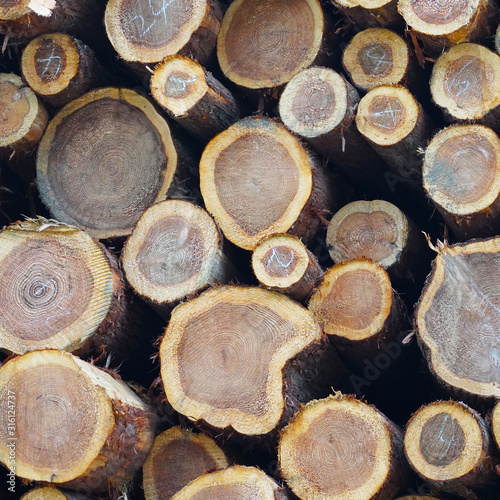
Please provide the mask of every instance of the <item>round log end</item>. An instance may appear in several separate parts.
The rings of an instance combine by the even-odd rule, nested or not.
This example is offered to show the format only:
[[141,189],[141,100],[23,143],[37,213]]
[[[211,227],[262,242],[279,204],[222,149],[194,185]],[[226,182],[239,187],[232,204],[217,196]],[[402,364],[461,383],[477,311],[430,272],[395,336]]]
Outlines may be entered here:
[[205,149],[200,162],[200,186],[206,208],[212,215],[227,238],[235,244],[245,249],[252,250],[263,237],[276,233],[285,233],[292,227],[311,195],[313,162],[297,138],[287,131],[285,127],[267,118],[251,117],[238,122],[214,138]]
[[459,216],[467,216],[487,209],[496,201],[500,194],[500,140],[493,130],[480,125],[459,125],[446,128],[435,135],[426,149],[423,167],[423,184],[432,201],[444,209],[448,213]]
[[446,111],[454,120],[480,120],[500,104],[500,94],[498,90],[498,82],[500,78],[500,56],[481,45],[470,43],[463,43],[452,47],[438,59],[433,68],[430,84],[431,94],[435,103]]
[[106,31],[109,39],[117,52],[126,61],[136,61],[144,63],[151,63],[161,61],[167,56],[175,54],[181,50],[189,41],[194,32],[199,28],[209,8],[209,0],[192,0],[156,1],[144,2],[137,0],[111,0],[106,4],[105,19]]
[[269,433],[278,425],[285,406],[283,395],[283,380],[282,369],[288,361],[312,343],[321,339],[321,332],[319,326],[307,310],[289,298],[281,294],[253,287],[222,287],[207,291],[198,297],[175,308],[160,347],[161,373],[166,395],[173,408],[193,420],[202,419],[214,427],[223,428],[230,426],[241,434],[256,435]]
[[114,287],[114,275],[109,262],[102,249],[88,234],[74,227],[52,221],[37,219],[14,224],[0,232],[0,301],[4,306],[0,324],[0,348],[13,353],[20,354],[34,350],[48,348],[64,349],[70,351],[80,348],[105,320],[111,310]]
[[426,406],[416,412],[408,424],[404,440],[405,452],[410,464],[418,474],[426,480],[438,482],[443,482],[462,479],[468,474],[472,473],[476,467],[481,466],[488,447],[484,440],[483,433],[477,416],[467,406],[462,403],[451,401],[443,402],[439,401]]
[[397,263],[402,251],[406,248],[409,232],[409,225],[406,216],[394,204],[381,200],[366,201],[361,200],[350,203],[335,213],[328,226],[326,241],[332,260],[337,263],[347,260],[362,258],[371,259],[386,269]]
[[29,13],[33,11],[28,7],[32,0],[16,0],[14,1],[4,2],[4,4],[0,6],[0,21],[12,21],[16,20]]
[[313,67],[304,70],[294,76],[286,86],[281,96],[279,106],[280,117],[287,128],[298,135],[308,138],[313,138],[327,133],[340,125],[348,112],[348,89],[346,81],[340,74],[329,68]]
[[147,99],[132,90],[113,88],[103,88],[86,94],[68,104],[52,119],[38,149],[37,166],[37,182],[42,200],[57,219],[84,229],[98,239],[129,235],[142,214],[150,205],[165,198],[177,168],[177,156],[168,125]]
[[379,146],[387,146],[396,144],[411,134],[415,127],[420,114],[420,106],[413,96],[404,86],[379,86],[368,92],[361,100],[358,107],[356,118],[356,124],[359,131],[369,140]]
[[143,214],[126,243],[122,255],[122,261],[127,280],[138,294],[155,303],[162,304],[174,303],[223,277],[222,265],[221,242],[219,232],[213,220],[206,211],[189,202],[180,200],[166,200],[152,206]]
[[405,41],[398,35],[392,31],[382,28],[370,28],[362,31],[355,35],[343,51],[342,63],[351,80],[355,86],[363,90],[368,91],[380,85],[386,85],[401,84],[407,73],[409,64],[409,49]]
[[332,396],[326,399],[310,402],[300,411],[283,431],[279,446],[279,461],[283,476],[292,490],[298,497],[310,500],[336,500],[356,498],[374,498],[383,488],[391,471],[391,463],[393,439],[388,422],[383,415],[373,408],[352,398]]
[[211,438],[203,434],[195,434],[189,430],[178,427],[173,427],[156,437],[150,452],[143,466],[143,486],[146,500],[167,500],[172,497],[189,483],[198,477],[208,472],[227,467],[229,464],[224,453]]
[[391,312],[393,304],[393,293],[391,283],[387,272],[380,266],[372,261],[364,259],[358,259],[338,264],[326,271],[322,283],[312,297],[309,303],[309,308],[322,326],[325,333],[354,341],[364,340],[378,335],[382,330]]
[[220,66],[226,77],[241,86],[254,89],[274,87],[288,82],[295,74],[311,65],[319,53],[324,31],[324,19],[319,0],[276,0],[272,2],[265,0],[236,0],[229,6],[222,23],[217,44],[217,53]]
[[208,90],[208,84],[207,84],[204,71],[200,64],[187,57],[176,55],[167,58],[155,68],[154,73],[151,78],[151,89],[153,98],[176,117],[182,117],[204,97]]

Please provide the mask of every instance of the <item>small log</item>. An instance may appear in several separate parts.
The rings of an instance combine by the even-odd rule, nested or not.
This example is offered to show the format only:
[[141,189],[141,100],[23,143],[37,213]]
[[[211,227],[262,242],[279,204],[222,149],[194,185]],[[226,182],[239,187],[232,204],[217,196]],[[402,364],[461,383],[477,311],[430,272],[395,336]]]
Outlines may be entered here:
[[[167,399],[175,409],[193,421],[203,420],[213,428],[224,429],[230,426],[241,435],[252,436],[270,433],[289,416],[289,407],[297,407],[301,397],[307,398],[310,394],[293,395],[301,377],[312,377],[305,381],[313,385],[318,356],[313,350],[321,347],[322,333],[311,313],[291,299],[281,294],[254,287],[220,287],[205,292],[198,297],[175,307],[160,347],[161,375]],[[308,349],[310,354],[306,364],[297,363],[284,369],[288,362]],[[335,359],[328,357],[329,368],[335,368]],[[332,386],[329,380],[319,380],[321,384]],[[289,368],[296,371],[290,376]]]
[[222,17],[222,13],[218,0],[176,0],[172,1],[162,0],[139,1],[111,0],[106,4],[105,19],[106,32],[111,43],[121,58],[129,62],[153,63],[162,61],[165,57],[179,53],[190,56],[204,65],[210,62],[213,56]]
[[61,490],[61,489],[49,486],[45,486],[32,489],[21,497],[21,500],[91,500],[91,497],[85,495],[81,493],[76,492],[67,490]]
[[255,275],[262,285],[272,290],[285,293],[298,301],[304,301],[311,295],[321,276],[322,270],[316,258],[297,237],[286,234],[276,234],[262,240],[255,249],[252,255],[252,267]]
[[386,162],[393,172],[399,175],[417,190],[421,189],[422,177],[422,152],[431,136],[434,126],[420,105],[410,92],[404,86],[380,86],[373,89],[362,98],[359,104],[356,117],[356,124],[360,132],[370,143],[375,150]]
[[372,359],[380,352],[384,341],[394,340],[399,333],[404,309],[399,297],[393,292],[390,279],[386,271],[375,262],[365,259],[357,259],[335,265],[325,272],[322,283],[311,298],[308,307],[325,332],[332,338],[334,343],[346,358],[346,363],[355,367],[365,359]]
[[491,441],[486,423],[478,413],[461,402],[451,401],[437,401],[421,408],[413,415],[407,426],[404,440],[405,452],[411,466],[421,478],[440,489],[462,494],[468,487],[479,487],[491,482],[494,477]]
[[165,198],[170,187],[180,168],[178,153],[171,137],[169,126],[146,98],[129,89],[103,88],[88,93],[65,106],[50,122],[38,149],[37,166],[37,184],[42,200],[57,219],[84,229],[94,237],[102,239],[128,235],[144,211],[152,204]]
[[497,448],[500,448],[500,403],[497,402],[494,407],[491,417],[491,425],[492,435],[496,444]]
[[312,67],[299,72],[286,86],[280,99],[279,110],[281,119],[287,128],[305,140],[315,149],[325,156],[355,182],[366,180],[375,185],[383,184],[383,173],[386,166],[357,130],[355,123],[355,115],[359,100],[359,94],[345,78],[330,68]]
[[414,225],[398,207],[384,200],[378,200],[368,201],[360,200],[348,204],[335,213],[328,226],[327,231],[326,242],[331,258],[336,264],[348,260],[362,258],[367,258],[372,260],[388,271],[391,276],[398,278],[413,278],[416,272],[417,262],[421,258],[422,250],[425,240]]
[[157,66],[151,78],[151,91],[154,98],[168,113],[175,120],[188,131],[206,143],[241,118],[241,113],[238,104],[230,91],[199,64],[190,58],[176,55],[169,57]]
[[248,467],[237,465],[218,471],[203,475],[193,481],[173,497],[172,500],[190,500],[206,498],[219,499],[225,498],[236,499],[283,500],[286,500],[290,498],[283,489],[272,479],[260,470],[254,467]]
[[380,27],[385,28],[389,27],[396,28],[401,28],[404,23],[398,12],[397,5],[397,0],[331,0],[334,6],[338,8],[343,16],[352,24],[362,30],[372,27]]
[[289,81],[295,74],[311,65],[320,54],[326,32],[324,15],[319,0],[259,0],[235,0],[230,5],[224,17],[217,43],[217,54],[220,67],[227,78],[238,85],[250,89],[260,89],[277,87]]
[[189,483],[198,477],[208,472],[227,467],[229,464],[224,453],[211,438],[204,434],[196,434],[180,427],[173,427],[156,437],[149,454],[143,466],[143,487],[146,500],[168,500],[172,497]]
[[0,33],[9,37],[24,38],[33,38],[44,33],[63,32],[90,37],[89,32],[89,26],[93,26],[100,17],[102,11],[99,0],[14,0],[1,3],[0,9]]
[[9,456],[9,447],[15,446],[16,475],[27,480],[58,484],[73,489],[103,493],[123,485],[140,469],[153,442],[154,436],[155,418],[149,407],[123,382],[115,379],[105,372],[64,351],[44,350],[29,353],[9,360],[0,367],[0,396],[3,401],[13,401],[14,426],[7,410],[0,413],[0,461],[6,464]]
[[413,59],[408,45],[401,36],[390,30],[382,28],[372,28],[361,31],[353,37],[344,50],[342,57],[342,64],[351,81],[357,88],[363,91],[368,91],[380,85],[403,85],[411,87],[415,79],[415,74],[413,66]]
[[437,3],[432,0],[398,0],[398,11],[415,34],[422,42],[427,53],[432,56],[439,56],[447,48],[456,44],[473,41],[485,41],[494,34],[494,30],[498,22],[498,7],[490,0],[456,0],[445,3]]
[[0,107],[2,111],[0,127],[0,156],[7,161],[16,169],[16,164],[11,161],[19,161],[19,173],[26,179],[32,178],[33,174],[31,168],[33,162],[27,155],[33,152],[44,132],[48,121],[48,115],[46,109],[33,91],[25,85],[21,78],[14,74],[8,74],[2,73],[0,77]]
[[490,129],[481,125],[458,125],[446,128],[435,135],[426,149],[423,167],[423,185],[429,196],[457,237],[463,241],[476,237],[485,237],[497,235],[500,229],[500,138]]
[[136,292],[145,299],[164,316],[181,300],[198,292],[209,285],[228,283],[234,273],[232,265],[222,251],[222,239],[218,229],[210,215],[204,210],[189,202],[181,200],[166,200],[152,206],[141,216],[130,237],[126,241],[122,254],[122,262],[127,280]]
[[439,57],[433,68],[431,77],[430,86],[433,101],[442,109],[448,121],[475,121],[498,130],[500,123],[500,106],[498,94],[498,82],[500,78],[500,56],[481,45],[469,43],[455,46]]
[[262,238],[272,234],[289,232],[302,238],[304,242],[310,241],[320,227],[320,215],[326,214],[330,209],[331,190],[320,166],[316,164],[296,137],[286,130],[284,126],[270,119],[261,117],[248,117],[238,122],[214,138],[205,149],[200,162],[200,188],[206,207],[228,239],[241,248],[252,250]]
[[97,62],[93,51],[87,46],[78,40],[64,33],[50,33],[36,38],[29,43],[23,52],[21,66],[23,77],[31,88],[46,102],[55,107],[60,107],[77,98],[92,88],[97,86],[100,80]]
[[29,351],[48,348],[61,349],[80,354],[94,353],[103,346],[116,354],[124,351],[120,344],[125,344],[128,334],[125,330],[127,312],[124,292],[125,286],[116,258],[87,234],[77,228],[50,220],[38,219],[13,224],[0,232],[0,301],[3,311],[0,321],[0,349],[11,353],[22,354]]
[[500,237],[460,244],[450,245],[439,243],[437,256],[420,300],[416,313],[419,343],[431,370],[449,389],[459,393],[461,397],[474,395],[484,398],[500,396],[498,363],[500,358],[496,334],[500,320],[496,297],[500,288],[497,277],[500,270]]
[[404,490],[408,474],[403,451],[403,436],[400,429],[375,408],[348,396],[331,396],[325,399],[311,402],[301,409],[282,433],[279,448],[279,461],[283,476],[294,493],[302,500],[362,499],[375,498],[382,500],[392,500],[398,492]]

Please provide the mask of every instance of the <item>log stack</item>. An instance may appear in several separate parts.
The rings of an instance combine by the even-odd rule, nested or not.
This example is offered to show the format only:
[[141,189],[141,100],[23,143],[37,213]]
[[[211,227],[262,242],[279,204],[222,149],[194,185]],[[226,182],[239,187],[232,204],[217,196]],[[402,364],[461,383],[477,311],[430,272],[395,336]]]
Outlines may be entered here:
[[497,500],[500,487],[500,73],[498,1],[489,0],[86,0],[9,0],[0,4],[0,320],[0,465],[11,498],[78,500],[196,500],[217,498],[331,500]]

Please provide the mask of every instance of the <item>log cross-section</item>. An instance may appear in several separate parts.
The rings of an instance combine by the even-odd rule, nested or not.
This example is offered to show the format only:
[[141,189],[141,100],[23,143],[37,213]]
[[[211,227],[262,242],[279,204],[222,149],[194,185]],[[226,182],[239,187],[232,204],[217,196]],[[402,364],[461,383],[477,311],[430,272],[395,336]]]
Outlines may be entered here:
[[286,406],[283,385],[283,369],[286,363],[306,348],[322,338],[321,330],[309,312],[291,299],[281,294],[253,287],[222,287],[207,291],[196,298],[178,306],[173,312],[160,347],[161,375],[166,395],[173,408],[193,420],[202,420],[216,428],[231,427],[241,434],[254,435],[266,434],[274,430],[279,423]]

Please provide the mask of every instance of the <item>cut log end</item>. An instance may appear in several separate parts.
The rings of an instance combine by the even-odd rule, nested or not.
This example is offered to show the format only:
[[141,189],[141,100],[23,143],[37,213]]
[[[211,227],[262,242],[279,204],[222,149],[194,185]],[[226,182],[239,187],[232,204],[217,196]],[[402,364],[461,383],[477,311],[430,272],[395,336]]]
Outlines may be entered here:
[[217,283],[222,284],[229,280],[231,266],[221,250],[221,239],[217,227],[207,212],[193,204],[182,200],[166,200],[151,207],[144,213],[126,243],[122,255],[123,268],[128,281],[141,296],[157,304],[170,304],[176,302],[208,285]]
[[287,232],[296,221],[311,196],[313,179],[313,162],[298,140],[281,125],[267,118],[251,117],[238,122],[217,136],[209,143],[202,156],[200,163],[200,187],[207,209],[212,215],[228,239],[238,246],[252,251],[262,238],[271,234]]
[[195,434],[188,430],[178,427],[174,427],[159,435],[155,440],[143,467],[143,484],[146,500],[168,500],[194,479],[208,472],[227,467],[229,464],[224,453],[211,438],[203,434]]
[[68,490],[61,490],[57,488],[49,486],[36,488],[23,495],[20,500],[91,500],[91,497],[80,493]]
[[[419,1],[407,0],[399,0],[398,5],[398,9],[408,25],[419,32],[429,35],[440,36],[450,35],[465,28],[473,22],[478,10],[481,0],[457,0],[438,5],[432,0],[423,0]],[[459,38],[460,34],[458,34],[458,39],[456,43],[464,40]]]
[[500,375],[498,368],[498,351],[495,334],[500,324],[498,304],[500,290],[494,278],[500,270],[500,237],[468,243],[442,247],[435,260],[433,271],[424,290],[417,310],[416,319],[421,346],[428,358],[431,369],[442,381],[453,388],[484,397],[500,397],[499,383]]
[[237,466],[233,466],[222,470],[203,475],[193,481],[172,498],[172,500],[208,500],[216,498],[246,499],[273,500],[286,500],[288,497],[279,485],[263,472],[258,469],[253,467]]
[[328,68],[314,67],[300,72],[287,84],[280,99],[279,108],[280,117],[287,128],[297,134],[307,138],[313,138],[329,132],[341,124],[346,115],[350,114],[348,89],[346,81],[340,74]]
[[360,32],[354,36],[345,49],[342,58],[342,64],[355,86],[363,90],[367,91],[381,85],[402,84],[408,72],[410,59],[408,45],[401,37],[392,31],[382,28],[372,28]]
[[177,168],[177,155],[168,126],[147,99],[129,89],[105,88],[88,93],[64,107],[50,123],[39,147],[37,161],[37,183],[43,201],[57,219],[84,229],[96,238],[107,238],[128,235],[142,214],[150,205],[165,198]]
[[495,441],[497,447],[500,448],[500,404],[498,403],[497,403],[494,408],[492,413],[491,424],[493,437]]
[[433,403],[422,408],[415,413],[408,424],[404,440],[405,451],[410,464],[421,477],[428,481],[441,483],[457,481],[465,485],[472,485],[482,478],[492,470],[491,461],[488,455],[489,441],[486,432],[486,426],[479,415],[462,403],[451,401]]
[[44,348],[54,348],[72,351],[80,348],[105,320],[111,310],[115,277],[108,260],[100,247],[90,236],[74,227],[40,219],[13,224],[0,233],[0,282],[0,301],[5,305],[0,324],[0,348],[13,353],[21,354],[28,351]]
[[32,0],[16,0],[14,1],[4,2],[4,4],[0,6],[0,21],[13,21],[18,19],[32,12],[29,6]]
[[383,200],[365,201],[360,200],[346,205],[334,215],[328,226],[326,242],[333,261],[337,263],[350,259],[367,258],[373,260],[386,269],[396,264],[401,254],[405,249],[408,241],[409,231],[409,224],[405,215],[394,205]]
[[[283,431],[279,446],[279,461],[283,476],[294,493],[301,498],[312,500],[320,500],[358,498],[373,498],[379,493],[381,498],[394,498],[394,494],[404,486],[404,478],[394,450],[401,436],[394,436],[394,425],[375,409],[353,398],[332,396],[326,399],[308,403]],[[399,474],[399,485],[391,484],[394,476]]]
[[202,99],[208,91],[208,87],[203,68],[196,62],[187,57],[177,56],[166,58],[156,69],[151,79],[151,88],[153,97],[164,107],[174,115],[180,117],[184,115]]
[[202,419],[214,427],[223,428],[230,426],[241,434],[254,435],[270,433],[278,424],[285,407],[282,369],[288,361],[312,343],[321,339],[321,331],[309,312],[298,304],[284,295],[256,288],[222,287],[205,292],[197,298],[175,308],[160,348],[161,374],[167,398],[174,408],[193,420]]
[[11,359],[0,368],[0,395],[3,401],[14,401],[16,412],[15,429],[8,422],[7,412],[3,412],[0,418],[2,425],[0,432],[0,460],[6,465],[9,455],[9,444],[15,442],[16,458],[16,474],[26,479],[54,483],[64,483],[77,489],[88,481],[88,486],[95,491],[107,491],[108,487],[126,482],[140,466],[152,444],[154,429],[149,411],[142,401],[122,382],[114,380],[111,376],[74,356],[63,351],[44,350],[30,353]]
[[380,86],[369,91],[360,101],[356,117],[356,124],[362,135],[378,146],[390,146],[398,143],[410,135],[414,129],[421,113],[419,104],[408,90],[401,86]]
[[487,119],[487,115],[500,105],[500,99],[496,85],[500,77],[500,56],[481,45],[470,43],[464,43],[452,47],[438,59],[433,68],[430,85],[433,100],[439,106],[454,120],[482,120]]
[[258,244],[252,256],[252,265],[255,275],[261,284],[277,291],[283,291],[297,300],[302,300],[308,297],[315,287],[321,273],[321,269],[315,257],[310,253],[302,242],[295,236],[284,234],[269,236]]
[[375,337],[381,333],[393,307],[393,294],[390,280],[385,270],[375,262],[363,259],[358,259],[335,265],[326,271],[322,283],[309,302],[309,307],[322,326],[325,333],[353,341],[359,341]]
[[41,138],[47,124],[48,119],[48,115],[45,109],[38,99],[34,92],[28,87],[24,83],[20,77],[14,74],[0,74],[0,106],[2,109],[2,118],[0,128],[0,148],[10,148],[15,150],[20,149],[24,151],[30,151]]
[[[500,193],[500,138],[490,129],[480,125],[460,125],[447,128],[435,135],[427,147],[423,167],[423,185],[430,198],[439,208],[452,227],[460,234],[470,234],[475,228],[479,234],[488,231],[486,224],[477,221],[476,228],[469,227],[467,218],[483,217],[483,222],[488,218],[499,218],[498,200]],[[494,224],[492,229],[497,230]]]
[[264,0],[236,0],[230,6],[225,15],[218,38],[217,49],[219,64],[226,77],[241,86],[254,89],[275,87],[287,82],[299,71],[311,65],[319,54],[324,32],[324,18],[320,3],[316,0],[278,0],[271,2]]
[[107,3],[105,15],[105,23],[108,36],[115,49],[122,58],[127,61],[138,61],[144,63],[151,63],[161,61],[167,56],[175,54],[186,46],[195,32],[202,26],[206,16],[210,16],[211,1],[207,0],[179,0],[162,3],[156,0],[145,3],[135,0],[112,0]]

